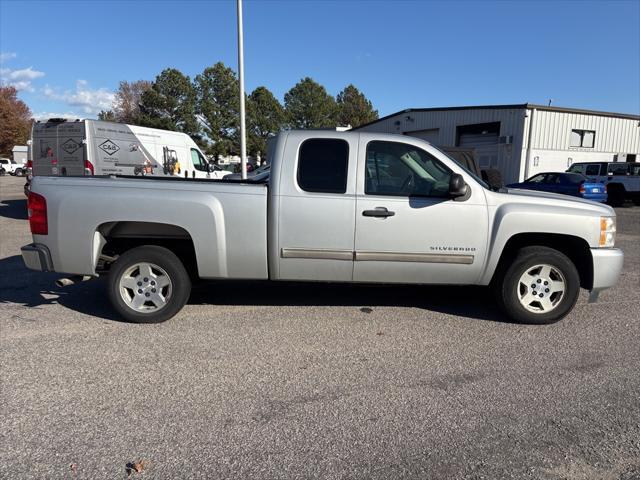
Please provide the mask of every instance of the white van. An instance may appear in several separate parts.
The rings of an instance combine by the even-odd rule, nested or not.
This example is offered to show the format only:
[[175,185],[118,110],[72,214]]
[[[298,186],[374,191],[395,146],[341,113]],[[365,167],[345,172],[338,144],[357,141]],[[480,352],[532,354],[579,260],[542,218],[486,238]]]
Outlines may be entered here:
[[77,120],[51,119],[45,122],[37,122],[33,125],[30,146],[30,160],[33,175],[74,176],[97,175],[167,176],[220,179],[228,173],[216,165],[210,164],[194,141],[185,133],[96,120]]

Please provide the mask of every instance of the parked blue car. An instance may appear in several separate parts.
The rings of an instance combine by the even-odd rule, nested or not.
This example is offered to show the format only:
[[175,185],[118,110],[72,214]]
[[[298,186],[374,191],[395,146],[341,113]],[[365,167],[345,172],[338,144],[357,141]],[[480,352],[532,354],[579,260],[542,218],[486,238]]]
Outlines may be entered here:
[[523,182],[507,185],[508,188],[514,188],[543,191],[568,195],[575,196],[598,202],[607,202],[607,187],[602,183],[598,183],[581,174],[573,173],[564,173],[548,172],[546,173],[540,173]]

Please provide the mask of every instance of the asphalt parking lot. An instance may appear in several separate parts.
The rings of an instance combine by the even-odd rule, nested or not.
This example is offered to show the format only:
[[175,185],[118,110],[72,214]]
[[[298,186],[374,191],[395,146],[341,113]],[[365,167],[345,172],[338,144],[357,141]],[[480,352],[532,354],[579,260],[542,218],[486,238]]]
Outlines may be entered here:
[[199,284],[182,313],[161,325],[133,325],[118,321],[106,300],[100,280],[64,288],[54,286],[56,275],[27,272],[19,255],[19,247],[30,242],[21,178],[0,177],[0,353],[1,383],[0,478],[380,478],[441,478],[640,479],[640,207],[618,208],[618,245],[625,250],[625,269],[618,287],[602,294],[598,304],[587,304],[585,292],[571,315],[554,326],[527,326],[510,323],[497,312],[485,289],[478,288],[379,287],[240,283]]

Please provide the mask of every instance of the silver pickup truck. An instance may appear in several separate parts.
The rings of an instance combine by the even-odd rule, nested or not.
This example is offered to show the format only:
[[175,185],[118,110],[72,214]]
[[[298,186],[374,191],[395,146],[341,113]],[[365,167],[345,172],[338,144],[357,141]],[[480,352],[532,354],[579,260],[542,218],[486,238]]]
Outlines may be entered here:
[[306,281],[476,285],[490,286],[503,310],[515,321],[543,324],[560,320],[572,310],[582,286],[593,294],[616,284],[622,268],[623,253],[615,247],[616,213],[608,206],[559,195],[515,190],[492,191],[478,178],[430,144],[412,137],[353,132],[317,131],[290,131],[280,134],[270,146],[270,178],[262,182],[114,177],[34,177],[28,204],[33,243],[21,249],[26,266],[35,270],[62,272],[90,278],[108,273],[108,294],[115,309],[125,319],[136,322],[161,322],[175,315],[188,300],[192,281],[199,279],[267,279],[279,281]]

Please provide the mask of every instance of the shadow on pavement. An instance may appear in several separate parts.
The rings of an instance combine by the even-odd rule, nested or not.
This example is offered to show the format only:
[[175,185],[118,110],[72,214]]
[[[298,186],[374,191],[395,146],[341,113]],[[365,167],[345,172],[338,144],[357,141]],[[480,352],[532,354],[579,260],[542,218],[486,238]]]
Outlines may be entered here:
[[365,309],[379,307],[408,307],[419,308],[468,318],[501,322],[511,321],[498,310],[488,288],[470,286],[466,287],[422,285],[385,285],[314,283],[215,281],[195,284],[188,304],[267,306],[349,306]]
[[[358,308],[365,312],[374,307],[413,307],[467,318],[503,322],[510,322],[496,307],[488,289],[480,287],[423,286],[408,285],[380,285],[235,281],[210,281],[194,284],[189,304],[210,305],[277,306],[342,306]],[[25,268],[20,255],[0,259],[0,303],[14,303],[33,308],[56,303],[77,312],[109,320],[120,320],[107,299],[104,279],[93,280],[62,288],[55,285],[55,280],[63,276],[62,274],[33,272]]]
[[0,217],[22,220],[27,220],[27,204],[26,199],[21,199],[17,200],[0,200]]
[[[73,311],[110,320],[118,320],[117,316],[111,307],[106,296],[102,279],[81,283],[62,288],[55,285],[55,280],[65,275],[55,273],[47,273],[31,271],[25,267],[20,254],[10,257],[0,259],[0,304],[7,303],[14,303],[37,310],[44,306],[57,303]],[[31,321],[37,321],[36,317]]]

